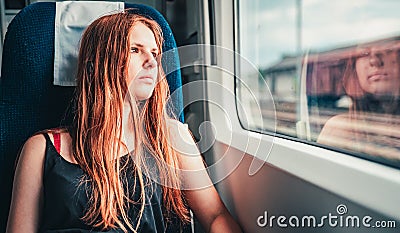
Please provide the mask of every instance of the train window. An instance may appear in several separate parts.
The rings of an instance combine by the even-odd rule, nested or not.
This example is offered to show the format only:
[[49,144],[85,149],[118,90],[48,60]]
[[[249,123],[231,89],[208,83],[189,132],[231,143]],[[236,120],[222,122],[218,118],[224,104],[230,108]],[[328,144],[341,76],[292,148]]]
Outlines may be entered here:
[[[352,1],[343,0],[333,1],[296,0],[268,1],[257,0],[253,1],[237,0],[237,49],[241,56],[246,58],[257,67],[256,72],[250,72],[237,64],[236,93],[239,100],[249,114],[245,118],[239,113],[239,117],[245,128],[260,132],[271,132],[308,141],[376,160],[399,164],[400,158],[400,97],[400,16],[397,12],[400,7],[400,1],[384,0],[366,1],[362,0]],[[274,100],[274,112],[269,109],[268,95]],[[253,117],[258,107],[262,118]]]

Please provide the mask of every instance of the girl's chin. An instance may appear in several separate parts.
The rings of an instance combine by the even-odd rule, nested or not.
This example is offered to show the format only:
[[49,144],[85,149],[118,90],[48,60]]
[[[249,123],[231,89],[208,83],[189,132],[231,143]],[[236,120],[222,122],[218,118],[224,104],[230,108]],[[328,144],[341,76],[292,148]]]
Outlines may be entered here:
[[142,93],[135,95],[135,99],[138,101],[145,101],[149,99],[152,95],[152,92],[148,93]]

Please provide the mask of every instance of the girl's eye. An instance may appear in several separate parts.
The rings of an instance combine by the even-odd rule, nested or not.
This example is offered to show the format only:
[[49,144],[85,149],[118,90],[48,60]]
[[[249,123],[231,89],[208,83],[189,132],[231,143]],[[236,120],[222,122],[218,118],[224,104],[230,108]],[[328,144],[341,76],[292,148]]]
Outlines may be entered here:
[[370,52],[369,51],[365,51],[361,53],[362,58],[363,57],[370,56]]
[[385,52],[388,54],[392,53],[393,51],[394,53],[394,49],[392,48],[388,48],[384,50],[386,51]]
[[366,51],[368,50],[364,51],[361,51],[357,53],[357,57],[361,57],[359,58],[363,57],[367,57],[370,56],[370,51]]
[[131,53],[135,53],[139,52],[138,48],[135,47],[131,47],[130,50]]
[[156,52],[152,52],[153,57],[156,58],[158,54]]

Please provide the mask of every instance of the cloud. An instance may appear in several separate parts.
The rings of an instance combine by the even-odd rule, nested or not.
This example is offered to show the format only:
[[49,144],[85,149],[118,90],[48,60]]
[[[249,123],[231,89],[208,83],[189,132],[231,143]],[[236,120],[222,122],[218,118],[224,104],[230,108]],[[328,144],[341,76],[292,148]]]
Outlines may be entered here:
[[[334,1],[302,0],[302,49],[323,50],[330,49],[360,42],[381,38],[388,36],[400,35],[400,17],[397,12],[400,7],[400,1],[388,0],[375,1],[371,0],[338,0]],[[260,1],[245,12],[241,11],[241,18],[244,19],[241,25],[241,52],[249,58],[252,62],[258,61],[260,66],[264,66],[279,61],[282,55],[296,52],[297,34],[297,18],[296,1]],[[242,4],[248,4],[244,0]]]

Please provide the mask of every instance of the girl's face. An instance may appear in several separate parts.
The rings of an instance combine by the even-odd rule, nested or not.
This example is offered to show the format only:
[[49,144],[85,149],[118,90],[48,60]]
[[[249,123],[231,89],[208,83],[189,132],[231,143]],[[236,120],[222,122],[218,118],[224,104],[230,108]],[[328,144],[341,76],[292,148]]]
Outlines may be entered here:
[[130,34],[130,53],[127,83],[131,95],[135,96],[137,100],[144,100],[150,98],[152,94],[157,81],[158,71],[158,64],[156,58],[159,54],[159,52],[155,37],[152,31],[147,26],[142,23],[138,23],[134,25]]
[[399,70],[400,66],[398,53],[394,43],[387,45],[381,45],[366,47],[360,47],[358,50],[358,57],[356,61],[355,66],[360,85],[363,90],[376,96],[399,95],[400,85],[400,72]]

